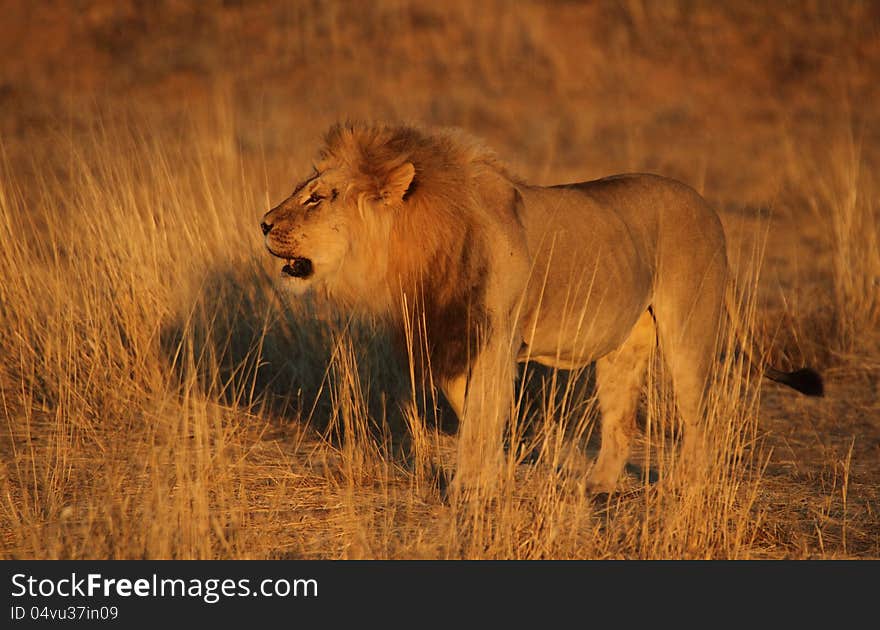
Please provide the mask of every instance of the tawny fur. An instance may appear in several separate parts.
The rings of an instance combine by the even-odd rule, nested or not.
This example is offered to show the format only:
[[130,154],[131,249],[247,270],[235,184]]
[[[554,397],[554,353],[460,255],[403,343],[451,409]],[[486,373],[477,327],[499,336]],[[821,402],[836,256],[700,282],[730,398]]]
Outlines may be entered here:
[[[501,460],[504,426],[512,407],[515,363],[530,360],[565,369],[597,361],[597,385],[602,417],[602,447],[589,481],[593,491],[613,491],[626,461],[637,400],[649,354],[657,338],[672,377],[677,405],[686,426],[684,449],[692,454],[700,448],[704,399],[731,284],[721,221],[700,195],[682,183],[652,175],[628,174],[587,182],[548,187],[530,186],[509,173],[490,150],[461,132],[445,130],[427,132],[407,125],[337,125],[328,132],[314,174],[262,219],[268,249],[281,259],[308,259],[313,275],[288,279],[293,290],[323,289],[345,308],[386,318],[398,332],[414,331],[413,348],[427,350],[417,363],[428,367],[461,420],[457,481],[461,487],[484,487],[492,483]],[[821,395],[821,380],[812,370],[785,373],[770,369],[767,375],[804,392]]]

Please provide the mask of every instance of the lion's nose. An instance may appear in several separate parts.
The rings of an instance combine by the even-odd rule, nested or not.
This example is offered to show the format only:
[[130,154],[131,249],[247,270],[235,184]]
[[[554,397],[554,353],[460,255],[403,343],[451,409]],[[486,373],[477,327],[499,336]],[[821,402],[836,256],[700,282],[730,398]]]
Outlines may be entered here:
[[272,224],[269,224],[265,222],[261,222],[260,226],[263,234],[265,235],[269,233],[273,227]]

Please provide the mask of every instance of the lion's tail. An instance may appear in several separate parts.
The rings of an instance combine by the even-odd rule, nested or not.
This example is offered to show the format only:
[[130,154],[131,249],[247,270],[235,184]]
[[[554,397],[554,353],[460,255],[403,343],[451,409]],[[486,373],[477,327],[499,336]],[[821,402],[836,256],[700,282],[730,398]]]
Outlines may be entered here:
[[[807,367],[790,372],[786,372],[775,368],[771,365],[762,363],[763,375],[771,380],[784,384],[806,395],[820,397],[824,395],[824,388],[822,376],[814,369]],[[733,282],[729,282],[725,294],[725,303],[729,318],[741,350],[753,367],[758,367],[759,363],[755,361],[756,351],[753,334],[746,323],[740,318]]]

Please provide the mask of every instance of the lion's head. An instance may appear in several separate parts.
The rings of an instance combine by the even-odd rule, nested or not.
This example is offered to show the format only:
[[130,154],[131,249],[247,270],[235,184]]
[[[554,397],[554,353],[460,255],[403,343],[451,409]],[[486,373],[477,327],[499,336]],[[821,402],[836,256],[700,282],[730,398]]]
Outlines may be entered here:
[[477,249],[474,226],[478,221],[477,179],[484,169],[502,169],[493,154],[476,141],[456,131],[426,132],[411,126],[339,124],[329,129],[312,174],[297,186],[291,196],[265,214],[261,225],[268,250],[283,261],[282,277],[296,294],[320,287],[341,301],[376,312],[395,310],[394,296],[431,283],[432,294],[443,300],[443,293],[462,291],[450,286],[446,292],[441,285],[464,280],[469,270],[461,268],[463,257],[468,266],[475,265]]
[[328,154],[316,164],[314,173],[297,186],[292,195],[264,215],[261,227],[265,235],[265,243],[271,254],[285,261],[281,271],[293,291],[299,293],[316,286],[335,292],[350,293],[354,286],[375,285],[383,280],[387,270],[387,247],[393,216],[399,209],[416,173],[412,162],[402,161],[370,175]]

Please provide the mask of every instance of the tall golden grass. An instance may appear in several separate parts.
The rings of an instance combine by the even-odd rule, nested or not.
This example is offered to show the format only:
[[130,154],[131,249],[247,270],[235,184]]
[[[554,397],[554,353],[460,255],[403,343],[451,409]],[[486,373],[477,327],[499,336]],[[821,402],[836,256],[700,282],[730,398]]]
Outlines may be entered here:
[[[75,5],[7,2],[0,32],[0,311],[0,558],[400,558],[649,558],[878,557],[877,378],[880,373],[880,208],[876,152],[877,7],[865,2],[722,3],[688,0],[574,3],[383,0],[371,3],[212,3],[169,0],[147,9],[107,0]],[[653,361],[639,420],[643,435],[620,495],[594,502],[582,486],[598,444],[591,369],[571,374],[527,366],[521,374],[496,494],[445,505],[438,487],[455,465],[454,422],[440,397],[397,361],[382,330],[280,292],[257,230],[258,218],[306,166],[319,131],[342,117],[408,119],[461,126],[484,137],[530,181],[550,184],[634,170],[655,171],[690,183],[720,208],[742,297],[741,310],[767,354],[786,369],[810,363],[825,372],[829,397],[819,402],[766,383],[740,365],[728,338],[709,398],[707,470],[696,482],[685,475],[676,456],[679,429],[661,361]]]
[[[526,367],[521,378],[497,494],[446,504],[440,498],[440,469],[454,469],[454,454],[437,398],[398,364],[379,328],[327,314],[321,305],[291,302],[278,288],[255,226],[264,204],[260,166],[245,162],[224,125],[193,126],[175,143],[135,121],[98,125],[86,141],[58,135],[54,148],[66,169],[32,169],[34,180],[4,161],[0,189],[0,400],[2,404],[0,510],[3,557],[36,558],[401,558],[747,558],[813,554],[773,544],[774,515],[758,504],[770,451],[761,444],[759,375],[743,369],[728,337],[711,391],[708,415],[708,467],[700,480],[683,473],[675,455],[679,429],[660,360],[653,363],[640,420],[644,435],[623,493],[597,502],[584,493],[584,472],[595,451],[596,412],[589,369],[572,375]],[[877,205],[871,175],[859,162],[857,144],[849,143],[834,171],[804,178],[803,194],[819,220],[828,221],[837,323],[830,333],[843,349],[852,349],[861,330],[877,324]],[[759,247],[743,284],[743,319],[756,326],[760,316],[755,298],[761,259]],[[828,556],[845,554],[845,544],[817,552]],[[846,497],[846,477],[830,491]],[[422,404],[400,406],[408,393]]]

